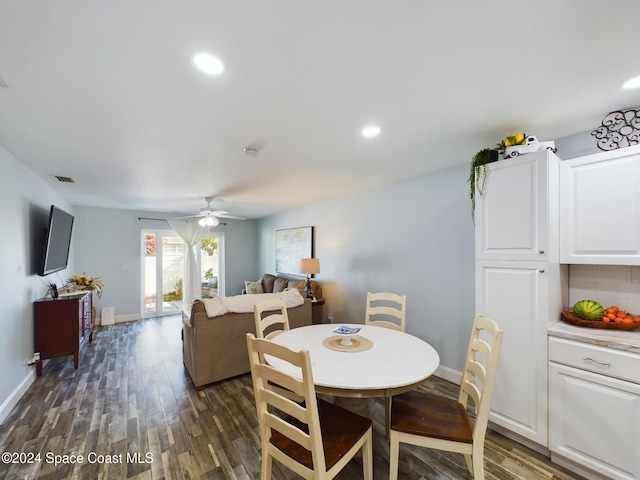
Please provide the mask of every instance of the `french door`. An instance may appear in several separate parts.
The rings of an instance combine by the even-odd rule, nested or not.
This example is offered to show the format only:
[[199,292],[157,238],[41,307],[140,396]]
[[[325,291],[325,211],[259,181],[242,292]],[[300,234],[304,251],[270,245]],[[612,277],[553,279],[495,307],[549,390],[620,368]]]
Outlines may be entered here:
[[[150,317],[168,315],[180,313],[183,301],[184,257],[187,246],[174,230],[142,230],[142,283],[142,307],[143,317]],[[224,296],[224,236],[222,232],[212,232],[207,237],[202,239],[197,257],[197,267],[200,274],[202,289],[196,292],[196,298],[209,298],[217,295]]]
[[142,311],[144,317],[160,316],[179,313],[182,306],[182,286],[184,275],[184,242],[173,230],[146,230],[142,232],[143,256],[142,274],[143,282],[143,306]]

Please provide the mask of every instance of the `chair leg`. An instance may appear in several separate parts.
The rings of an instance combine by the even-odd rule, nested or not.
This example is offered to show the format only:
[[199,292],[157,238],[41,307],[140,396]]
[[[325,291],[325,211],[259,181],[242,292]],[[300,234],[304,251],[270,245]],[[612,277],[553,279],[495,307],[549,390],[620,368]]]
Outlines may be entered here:
[[390,431],[390,442],[389,463],[390,465],[389,480],[397,480],[398,476],[399,460],[399,440],[397,432]]
[[473,466],[473,470],[474,480],[484,480],[484,468],[483,453],[481,452],[479,453],[474,453],[472,457]]
[[464,454],[464,456],[468,470],[473,476],[474,471],[472,462],[472,458],[473,458],[471,454]]
[[272,457],[268,453],[264,444],[263,446],[262,453],[262,457],[261,480],[271,480],[272,474]]
[[391,412],[392,396],[385,396],[385,434],[386,438],[389,438],[390,432],[390,416]]
[[363,480],[373,480],[373,465],[372,430],[370,430],[367,436],[368,437],[362,447],[363,474]]

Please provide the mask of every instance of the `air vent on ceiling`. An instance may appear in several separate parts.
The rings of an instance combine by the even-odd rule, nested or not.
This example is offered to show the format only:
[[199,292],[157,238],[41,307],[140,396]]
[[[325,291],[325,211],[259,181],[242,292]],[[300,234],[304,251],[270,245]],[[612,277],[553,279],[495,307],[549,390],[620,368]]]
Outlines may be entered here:
[[1,78],[0,79],[0,88],[8,88],[8,86],[5,81]]
[[59,182],[66,183],[75,183],[75,182],[71,177],[61,176],[54,175],[54,176]]

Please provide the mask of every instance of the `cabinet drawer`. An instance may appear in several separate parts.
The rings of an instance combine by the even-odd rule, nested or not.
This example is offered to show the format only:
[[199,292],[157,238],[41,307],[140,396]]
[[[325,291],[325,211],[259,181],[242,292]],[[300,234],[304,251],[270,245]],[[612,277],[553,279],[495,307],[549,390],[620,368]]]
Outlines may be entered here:
[[601,374],[640,384],[640,355],[633,353],[595,345],[559,338],[549,337],[549,361],[570,366],[583,370]]

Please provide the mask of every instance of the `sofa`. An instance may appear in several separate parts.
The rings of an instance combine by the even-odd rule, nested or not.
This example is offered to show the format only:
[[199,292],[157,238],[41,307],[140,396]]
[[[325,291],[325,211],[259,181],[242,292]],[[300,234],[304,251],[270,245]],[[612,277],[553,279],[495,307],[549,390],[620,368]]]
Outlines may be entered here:
[[[185,306],[182,311],[183,319],[183,362],[195,386],[200,388],[208,384],[250,372],[250,367],[246,339],[246,333],[256,333],[253,311],[241,313],[231,312],[211,317],[208,316],[206,302],[225,301],[221,296],[210,299],[197,300],[190,306]],[[301,305],[287,309],[291,329],[312,324],[312,313],[311,300],[303,297]],[[242,296],[256,303],[274,294]]]
[[[301,291],[302,295],[306,297],[306,279],[291,279],[266,273],[257,282],[245,281],[245,288],[242,292],[243,294],[274,293],[285,291],[285,290],[295,288]],[[322,294],[322,288],[315,280],[311,280],[311,289],[314,298],[319,299],[324,298]]]

